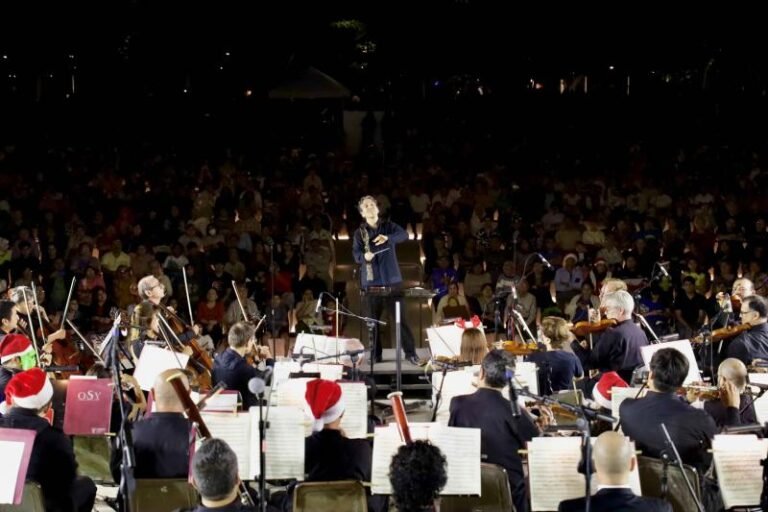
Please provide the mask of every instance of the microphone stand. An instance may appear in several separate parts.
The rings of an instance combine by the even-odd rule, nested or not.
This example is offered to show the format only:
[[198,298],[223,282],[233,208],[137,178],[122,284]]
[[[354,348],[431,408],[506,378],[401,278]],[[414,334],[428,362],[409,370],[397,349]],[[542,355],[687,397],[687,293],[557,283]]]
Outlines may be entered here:
[[129,422],[125,404],[122,399],[119,353],[118,354],[120,314],[114,322],[110,335],[112,339],[111,354],[113,389],[120,410],[121,418],[118,434],[118,443],[122,454],[121,477],[119,484],[119,492],[121,499],[117,502],[120,512],[127,512],[132,510],[131,501],[136,485],[134,474],[134,470],[136,463],[131,430],[128,426]]
[[439,388],[437,389],[431,417],[430,422],[435,422],[439,406],[442,399],[442,391],[446,376],[449,369],[449,365],[444,364],[442,370],[442,376]]
[[653,339],[651,340],[652,344],[656,344],[661,342],[655,332],[647,321],[644,316],[638,313],[633,313],[639,320],[643,325],[648,332],[652,335]]
[[682,460],[676,447],[670,436],[665,424],[662,421],[661,427],[665,440],[666,450],[661,451],[662,460],[664,464],[662,479],[662,499],[666,498],[667,467],[670,462],[670,454],[675,457],[674,463],[678,466],[686,484],[687,489],[699,512],[705,512],[705,509],[697,497],[688,476],[685,471]]

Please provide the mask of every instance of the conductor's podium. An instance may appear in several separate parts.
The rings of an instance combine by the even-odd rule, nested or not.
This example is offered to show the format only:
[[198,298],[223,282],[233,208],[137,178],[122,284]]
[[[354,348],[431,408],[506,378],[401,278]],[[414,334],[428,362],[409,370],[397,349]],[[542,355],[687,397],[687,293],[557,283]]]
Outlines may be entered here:
[[295,488],[293,496],[293,512],[367,512],[367,499],[365,490],[361,483],[357,481],[348,480],[349,481],[316,482],[307,482],[298,484]]
[[186,479],[136,479],[136,488],[131,505],[131,512],[165,512],[178,509],[193,509],[198,505],[199,501],[198,493]]
[[0,512],[45,512],[45,504],[41,488],[39,483],[29,481],[25,483],[23,493],[21,505],[6,505],[0,504]]

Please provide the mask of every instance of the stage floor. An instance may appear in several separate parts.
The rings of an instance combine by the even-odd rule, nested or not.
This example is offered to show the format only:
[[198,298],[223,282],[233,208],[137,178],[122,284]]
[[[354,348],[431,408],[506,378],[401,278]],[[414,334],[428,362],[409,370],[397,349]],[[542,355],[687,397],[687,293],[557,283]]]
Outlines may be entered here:
[[[383,361],[379,363],[375,363],[373,371],[374,375],[385,374],[395,374],[396,370],[396,349],[385,348],[382,352]],[[421,374],[425,373],[425,366],[416,366],[407,361],[403,353],[401,360],[401,374],[406,375]],[[428,348],[417,348],[416,351],[419,358],[425,362],[430,358],[430,352]],[[367,351],[365,363],[359,367],[360,373],[370,374],[370,365],[369,354]]]

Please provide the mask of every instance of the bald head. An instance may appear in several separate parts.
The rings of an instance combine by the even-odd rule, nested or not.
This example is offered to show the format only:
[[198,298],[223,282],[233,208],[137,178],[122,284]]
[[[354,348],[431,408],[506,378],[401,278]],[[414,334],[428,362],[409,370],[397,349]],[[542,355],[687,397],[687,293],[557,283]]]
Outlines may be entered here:
[[603,433],[596,439],[593,450],[593,456],[595,467],[600,483],[604,485],[622,485],[628,482],[629,474],[634,465],[634,452],[628,438],[617,432],[609,431]]
[[741,394],[743,392],[746,386],[748,372],[746,367],[741,360],[734,358],[727,358],[722,362],[718,368],[718,376],[734,384]]
[[181,372],[182,376],[181,379],[184,385],[185,389],[189,390],[189,384],[187,376],[180,369],[169,369],[159,374],[154,381],[153,390],[153,397],[157,408],[157,412],[184,412],[184,409],[172,385],[169,381],[169,378]]

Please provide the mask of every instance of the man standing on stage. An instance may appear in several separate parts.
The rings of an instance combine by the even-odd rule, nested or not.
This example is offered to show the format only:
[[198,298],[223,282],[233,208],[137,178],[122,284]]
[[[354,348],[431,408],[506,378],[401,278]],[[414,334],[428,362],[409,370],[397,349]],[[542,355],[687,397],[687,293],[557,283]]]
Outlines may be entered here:
[[[376,200],[371,196],[365,196],[358,202],[358,209],[365,222],[354,232],[353,247],[354,260],[360,265],[361,288],[366,295],[369,316],[378,319],[385,308],[391,312],[394,308],[394,296],[401,290],[402,278],[396,256],[395,245],[408,239],[407,232],[400,226],[390,221],[379,219],[379,210]],[[401,340],[406,359],[414,365],[419,365],[419,360],[415,351],[413,335],[407,324],[401,321]],[[382,361],[382,346],[377,333],[372,343],[372,355],[378,363]],[[369,293],[374,287],[387,287],[391,289],[389,295],[373,295]]]

